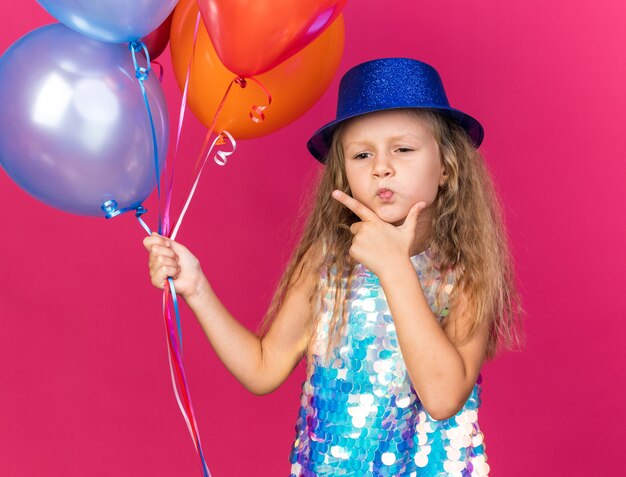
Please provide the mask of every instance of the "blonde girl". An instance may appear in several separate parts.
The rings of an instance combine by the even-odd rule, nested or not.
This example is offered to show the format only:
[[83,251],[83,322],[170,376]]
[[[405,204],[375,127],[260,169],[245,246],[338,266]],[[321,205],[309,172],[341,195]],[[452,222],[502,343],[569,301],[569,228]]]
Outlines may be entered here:
[[230,314],[215,295],[196,258],[183,245],[155,234],[143,241],[148,250],[152,283],[162,289],[168,276],[193,311],[222,362],[247,389],[258,395],[276,390],[303,357],[307,359],[307,370],[290,458],[290,476],[484,476],[489,474],[484,438],[478,423],[482,363],[503,349],[522,345],[521,309],[501,210],[488,170],[477,148],[483,140],[483,128],[477,120],[449,105],[439,74],[428,64],[408,58],[385,58],[356,65],[342,77],[336,118],[316,132],[307,145],[314,157],[324,164],[316,197],[301,239],[280,282],[259,334],[251,333]]

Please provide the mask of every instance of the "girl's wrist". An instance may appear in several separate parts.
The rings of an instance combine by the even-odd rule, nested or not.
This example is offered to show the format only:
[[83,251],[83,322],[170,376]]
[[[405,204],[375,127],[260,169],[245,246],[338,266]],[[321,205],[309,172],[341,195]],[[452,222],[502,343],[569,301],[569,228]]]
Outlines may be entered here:
[[379,278],[383,281],[387,280],[392,279],[403,273],[403,269],[414,271],[414,269],[410,258],[408,255],[399,257],[398,256],[396,260],[387,262],[384,267],[381,271]]
[[185,298],[186,303],[193,309],[195,306],[205,300],[209,296],[212,291],[211,287],[206,277],[202,274],[196,285],[195,289],[187,296]]

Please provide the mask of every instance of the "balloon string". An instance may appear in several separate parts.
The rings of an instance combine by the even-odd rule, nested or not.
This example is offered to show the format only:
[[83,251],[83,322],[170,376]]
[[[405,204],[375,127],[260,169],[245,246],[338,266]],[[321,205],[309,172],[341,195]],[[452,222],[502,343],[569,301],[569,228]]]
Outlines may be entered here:
[[[173,379],[173,383],[177,381],[178,387],[174,386],[174,389],[179,406],[184,410],[183,415],[188,426],[189,432],[195,447],[199,455],[205,477],[210,477],[211,474],[206,463],[202,449],[198,428],[193,408],[182,361],[182,356],[177,351],[175,345],[176,341],[171,338],[168,342],[168,352],[171,374]],[[167,307],[167,317],[171,329],[171,315]],[[177,391],[180,387],[180,393]]]
[[204,156],[204,160],[202,162],[203,152],[208,144],[211,135],[215,127],[229,93],[233,85],[237,84],[243,89],[247,87],[247,81],[250,80],[254,81],[262,90],[267,98],[268,104],[264,106],[253,105],[249,114],[249,117],[256,123],[261,123],[265,118],[263,111],[268,108],[272,101],[272,97],[268,90],[264,87],[262,83],[253,77],[245,78],[238,76],[232,80],[225,92],[213,118],[210,126],[204,140],[198,157],[195,164],[194,173],[198,170],[200,163],[204,164],[210,154],[211,150],[210,148]]
[[[149,53],[145,44],[140,41],[134,41],[129,43],[129,48],[132,54],[133,63],[135,68],[135,75],[138,81],[142,94],[149,119],[151,129],[153,146],[154,161],[158,200],[160,204],[161,195],[158,147],[154,122],[144,83],[147,79],[151,70],[151,65]],[[143,50],[147,63],[147,67],[143,67],[139,66],[136,53]],[[161,235],[163,222],[161,209],[159,206],[158,213],[158,229]]]
[[[204,477],[212,477],[206,463],[202,449],[197,423],[186,378],[182,356],[182,336],[180,312],[176,293],[172,277],[167,277],[169,287],[164,287],[163,298],[163,317],[165,326],[169,365],[173,388],[178,405],[186,424],[196,450],[199,456]],[[141,207],[135,215],[146,232],[151,235],[150,229],[140,217],[146,210]],[[171,293],[176,321],[176,328],[174,326],[169,306],[169,297]]]
[[264,93],[266,97],[267,101],[267,105],[262,106],[254,105],[249,113],[249,117],[256,123],[260,123],[265,120],[265,116],[264,111],[270,106],[272,101],[272,97],[268,90],[260,81],[253,77],[249,77],[248,79],[254,81],[261,89]]
[[[260,123],[265,120],[265,115],[263,111],[269,107],[272,101],[272,96],[262,83],[253,77],[247,78],[237,76],[229,84],[219,104],[203,142],[197,159],[194,166],[194,173],[196,177],[179,216],[172,232],[172,234],[167,235],[174,240],[177,234],[195,191],[201,174],[207,161],[210,156],[214,146],[224,139],[225,134],[229,138],[233,147],[232,151],[228,152],[219,151],[216,155],[214,159],[217,164],[222,166],[226,164],[227,160],[227,156],[231,155],[236,149],[236,143],[234,139],[227,131],[223,131],[214,140],[206,152],[205,151],[212,135],[227,98],[234,84],[239,85],[242,89],[246,87],[248,79],[254,81],[261,89],[265,95],[267,100],[267,104],[261,106],[253,105],[248,116],[256,123]],[[191,63],[188,69],[184,97],[186,98],[187,87],[188,86]],[[194,35],[194,49],[195,47],[195,39],[200,17],[199,13],[196,22],[196,31]],[[169,202],[167,212],[169,225]],[[171,195],[168,190],[168,201]],[[178,124],[182,128],[182,122]]]
[[209,142],[211,135],[212,135],[226,100],[233,85],[237,84],[242,88],[246,87],[245,79],[237,77],[231,81],[224,94],[218,106],[206,135],[204,139],[194,166],[194,174],[198,171],[200,164],[204,164],[210,153],[211,149],[209,149],[206,154],[204,152]]
[[[148,76],[150,69],[149,53],[142,42],[133,42],[129,45],[132,52],[136,72],[150,119],[155,157],[155,168],[159,208],[159,234],[163,234],[163,226],[165,222],[165,235],[175,239],[195,192],[204,167],[216,144],[223,144],[225,138],[229,139],[232,145],[232,151],[218,151],[214,159],[217,164],[222,166],[227,163],[227,157],[236,151],[236,141],[226,130],[219,134],[213,141],[205,155],[204,152],[233,84],[238,84],[241,88],[246,88],[246,79],[239,77],[234,78],[229,85],[219,105],[201,148],[195,166],[196,178],[172,233],[169,235],[171,197],[175,166],[179,148],[189,86],[192,61],[194,57],[200,18],[199,13],[196,22],[192,52],[188,66],[180,112],[175,150],[166,187],[165,220],[161,212],[161,190],[159,177],[158,154],[155,129],[143,82]],[[180,314],[176,292],[172,278],[168,277],[169,287],[164,287],[163,296],[163,317],[165,325],[171,378],[176,399],[201,462],[204,477],[211,477],[202,449],[196,420],[186,379],[182,357],[182,332]],[[264,110],[271,104],[271,95],[258,80],[250,78],[259,85],[266,95],[269,104],[262,106],[253,105],[249,115],[256,124],[265,120]],[[137,63],[135,52],[142,48],[146,56],[148,68],[140,68]],[[142,208],[137,210],[137,219],[146,232],[151,235],[150,227],[139,217],[146,211]],[[173,326],[169,303],[171,293],[177,327]],[[204,153],[204,159],[200,165]]]
[[[205,154],[204,152],[208,145],[212,134],[227,98],[234,84],[238,84],[242,88],[246,88],[246,80],[240,77],[236,77],[231,81],[224,94],[215,113],[210,126],[204,139],[194,166],[194,173],[196,176],[190,192],[185,200],[183,209],[177,220],[176,224],[170,237],[174,240],[182,223],[185,214],[196,189],[202,171],[214,147],[218,141],[224,140],[224,135],[229,138],[233,146],[233,150],[225,155],[231,155],[236,150],[236,143],[233,137],[225,130],[215,138]],[[215,158],[215,162],[219,165],[225,164],[223,155],[219,155],[220,159]]]
[[177,234],[187,211],[191,201],[194,195],[207,159],[208,158],[212,150],[218,141],[223,140],[224,135],[231,141],[232,147],[232,151],[228,152],[218,151],[214,159],[218,165],[225,165],[227,161],[227,157],[235,152],[236,148],[236,140],[226,131],[224,131],[214,139],[207,153],[206,158],[196,176],[196,178],[193,184],[182,211],[179,217],[171,235],[172,240],[175,240]]
[[[185,374],[182,356],[182,332],[180,314],[176,292],[172,278],[168,277],[169,288],[164,286],[163,299],[163,316],[165,324],[168,349],[168,355],[174,392],[180,409],[186,423],[201,463],[204,477],[211,477],[202,449],[197,425]],[[132,42],[128,45],[132,53],[133,61],[150,121],[154,151],[154,161],[158,196],[159,234],[163,234],[163,221],[161,209],[161,193],[156,132],[144,84],[151,70],[149,54],[145,45],[140,42]],[[151,231],[147,224],[139,217],[147,211],[140,205],[135,213],[140,224],[150,236]],[[147,68],[139,67],[135,53],[143,49],[147,62]],[[176,320],[176,329],[173,325],[169,305],[169,296],[171,292]],[[109,209],[115,208],[113,204],[108,204]]]
[[136,210],[135,214],[140,224],[147,233],[149,236],[152,233],[149,227],[143,220],[140,216],[147,212],[147,211],[143,206],[139,206]]
[[175,165],[177,161],[181,136],[186,108],[192,65],[195,54],[198,34],[201,17],[200,11],[198,12],[195,25],[193,40],[192,50],[188,65],[179,114],[178,128],[174,152],[171,163],[171,168],[167,186],[165,209],[165,235],[169,237],[170,227],[170,212]]
[[183,354],[182,333],[180,315],[177,296],[174,285],[173,278],[168,277],[169,288],[172,298],[175,311],[176,321],[178,333],[179,341],[179,346],[181,358]]

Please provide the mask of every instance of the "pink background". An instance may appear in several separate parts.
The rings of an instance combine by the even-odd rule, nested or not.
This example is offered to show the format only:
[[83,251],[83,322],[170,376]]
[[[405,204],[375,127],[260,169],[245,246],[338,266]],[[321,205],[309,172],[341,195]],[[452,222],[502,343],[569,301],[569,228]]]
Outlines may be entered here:
[[[434,65],[442,75],[452,105],[477,117],[486,129],[483,151],[503,199],[527,317],[528,344],[523,353],[509,353],[484,366],[484,391],[480,419],[493,476],[613,475],[621,467],[618,454],[624,431],[624,354],[626,303],[623,242],[626,229],[623,194],[626,169],[623,152],[626,63],[626,6],[621,0],[553,2],[533,0],[512,2],[451,0],[434,2],[351,0],[346,8],[346,50],[337,78],[355,63],[380,56],[413,56]],[[74,216],[49,208],[26,195],[2,172],[0,178],[1,267],[0,290],[0,351],[2,390],[0,397],[0,476],[200,476],[196,455],[172,392],[160,308],[160,293],[150,285],[142,230],[131,215],[109,221]],[[217,292],[236,317],[253,329],[258,324],[299,229],[293,222],[311,177],[320,168],[303,146],[312,131],[333,117],[338,78],[312,110],[277,134],[243,143],[225,168],[210,166],[178,238],[198,255]],[[184,310],[185,361],[206,456],[214,476],[286,476],[304,365],[277,391],[263,398],[250,395],[223,369],[191,314]],[[27,32],[51,21],[35,1],[0,3],[0,52]],[[180,170],[189,170],[205,131],[193,118],[186,122]],[[173,119],[180,99],[166,53],[162,58],[166,69],[164,83]],[[148,223],[156,223],[153,199],[148,201]],[[180,192],[189,178],[180,173]]]

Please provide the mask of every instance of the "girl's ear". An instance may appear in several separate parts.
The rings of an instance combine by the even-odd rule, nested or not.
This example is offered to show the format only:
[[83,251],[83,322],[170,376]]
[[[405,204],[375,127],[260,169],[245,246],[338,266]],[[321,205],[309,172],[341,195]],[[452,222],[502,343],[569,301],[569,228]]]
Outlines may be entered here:
[[439,181],[439,186],[442,187],[444,186],[448,179],[448,175],[447,171],[444,166]]

